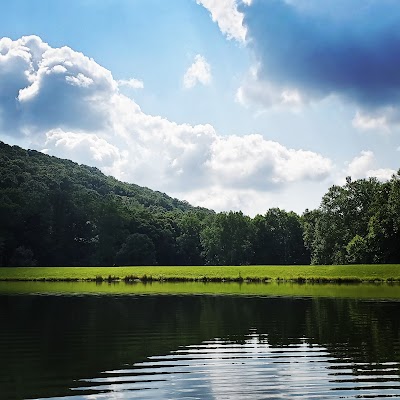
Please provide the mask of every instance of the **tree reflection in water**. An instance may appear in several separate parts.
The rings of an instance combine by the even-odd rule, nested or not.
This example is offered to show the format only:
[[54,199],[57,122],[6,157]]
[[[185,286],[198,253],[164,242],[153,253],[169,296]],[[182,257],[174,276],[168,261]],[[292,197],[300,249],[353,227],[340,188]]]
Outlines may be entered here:
[[[390,381],[389,388],[400,396],[400,325],[399,320],[400,302],[364,301],[351,299],[271,298],[228,296],[170,296],[166,295],[130,296],[86,296],[0,295],[0,319],[2,323],[0,334],[0,391],[8,399],[51,397],[83,394],[96,378],[101,379],[106,371],[125,370],[158,357],[164,361],[172,354],[172,360],[181,358],[181,353],[192,354],[219,350],[224,345],[237,350],[239,346],[241,356],[247,352],[257,359],[257,345],[260,353],[279,359],[279,349],[291,350],[294,357],[304,357],[307,362],[311,360],[305,350],[315,347],[324,353],[324,370],[332,359],[338,365],[342,363],[352,370],[352,382],[358,375],[361,379],[368,369],[382,367],[382,371],[390,369],[391,379],[382,373],[381,382]],[[231,359],[231,373],[250,377],[245,365],[240,368]],[[347,382],[348,371],[339,382]],[[242,376],[230,376],[231,380],[240,380]],[[334,374],[341,376],[339,368]],[[209,398],[217,397],[207,392]],[[267,368],[265,359],[262,367]],[[316,374],[316,365],[312,365]],[[282,354],[282,361],[287,355]]]

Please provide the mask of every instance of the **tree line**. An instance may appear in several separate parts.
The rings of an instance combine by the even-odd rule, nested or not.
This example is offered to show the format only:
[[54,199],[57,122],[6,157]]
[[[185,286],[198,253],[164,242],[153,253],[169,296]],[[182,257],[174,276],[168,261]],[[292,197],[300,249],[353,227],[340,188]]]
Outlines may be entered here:
[[400,263],[400,169],[388,182],[379,182],[376,178],[362,179],[352,181],[350,177],[346,178],[346,184],[342,186],[333,185],[323,197],[320,207],[316,210],[310,211],[306,210],[302,217],[303,221],[304,237],[305,246],[311,251],[311,264],[385,263]]
[[205,265],[292,264],[372,263],[399,262],[400,190],[400,175],[396,175],[389,182],[381,183],[375,179],[351,181],[349,177],[345,186],[333,186],[323,198],[319,208],[299,215],[276,208],[251,218],[240,212],[216,213],[208,209],[195,207],[159,192],[122,182],[104,175],[97,169],[46,155],[33,150],[26,150],[0,142],[0,266],[135,265]]

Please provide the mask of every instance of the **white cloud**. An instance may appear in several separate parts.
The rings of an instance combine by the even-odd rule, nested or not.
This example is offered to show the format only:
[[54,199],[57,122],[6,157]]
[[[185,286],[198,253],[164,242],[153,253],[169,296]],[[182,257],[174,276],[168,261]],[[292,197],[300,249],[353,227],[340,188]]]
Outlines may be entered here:
[[118,80],[117,82],[118,86],[123,87],[127,87],[133,89],[143,89],[144,87],[144,82],[135,78],[132,78],[128,80]]
[[241,1],[235,0],[196,0],[197,4],[201,5],[204,7],[210,12],[212,20],[217,23],[222,33],[226,35],[228,39],[234,39],[240,42],[245,43],[247,29],[243,25],[243,21],[244,15],[238,11],[238,4],[242,3],[246,5],[250,5],[252,0],[245,0]]
[[36,36],[27,36],[14,41],[2,40],[1,46],[0,77],[0,88],[2,95],[0,119],[0,128],[12,131],[16,133],[42,134],[51,129],[59,127],[92,131],[104,127],[107,123],[107,110],[109,106],[110,94],[117,93],[117,85],[109,71],[81,53],[76,52],[67,47],[57,48],[52,48]]
[[[93,80],[91,78],[87,77],[81,73],[78,73],[77,76],[66,76],[66,81],[73,86],[83,87],[86,88],[93,84]],[[56,66],[52,69],[57,73],[62,73],[67,72],[65,68],[61,66]]]
[[371,151],[362,151],[360,155],[356,157],[349,163],[345,172],[346,176],[350,176],[354,179],[362,179],[371,177],[375,177],[381,181],[389,180],[396,171],[392,169],[386,168],[376,168],[376,159],[374,153]]
[[263,110],[271,108],[284,107],[293,110],[298,110],[304,103],[308,101],[302,93],[297,88],[278,86],[274,84],[270,81],[259,79],[259,73],[260,65],[258,64],[249,69],[248,73],[241,85],[237,90],[236,95],[236,101],[240,104],[247,108],[254,106],[258,109]]
[[347,175],[348,175],[355,179],[365,178],[368,170],[371,170],[375,163],[375,157],[372,151],[362,151],[360,156],[355,157],[348,165],[347,170]]
[[225,185],[211,185],[204,188],[191,190],[186,192],[176,192],[175,197],[187,200],[192,204],[212,209],[218,212],[231,210],[236,211],[241,211],[247,215],[254,216],[257,214],[263,214],[270,208],[276,207],[295,212],[302,213],[306,208],[313,209],[319,206],[320,200],[327,190],[327,186],[320,182],[300,181],[279,187],[279,190],[261,191],[254,189],[236,187],[232,188]]
[[212,176],[220,183],[224,182],[233,187],[257,188],[259,190],[267,190],[276,185],[302,180],[321,180],[327,177],[333,168],[330,160],[318,154],[308,151],[289,149],[276,142],[266,140],[260,135],[255,135],[220,137],[214,141],[211,147],[211,156],[207,163]]
[[282,103],[285,104],[299,105],[302,104],[302,97],[299,91],[298,90],[294,90],[286,89],[288,90],[283,90],[281,94]]
[[383,115],[376,117],[369,115],[364,114],[359,111],[358,110],[352,122],[353,126],[359,129],[364,130],[371,130],[388,132],[389,128],[387,118],[385,115]]
[[396,171],[392,169],[386,168],[381,168],[379,169],[374,170],[370,170],[367,172],[367,176],[371,177],[375,177],[380,181],[386,181],[391,179],[392,175],[396,174]]
[[[267,140],[260,135],[220,136],[210,124],[200,125],[178,124],[161,117],[145,114],[136,102],[122,94],[118,88],[120,82],[115,81],[110,72],[91,59],[69,48],[52,48],[36,37],[24,37],[16,41],[4,38],[0,43],[0,86],[4,88],[0,101],[0,133],[22,137],[27,134],[33,146],[47,153],[98,167],[105,172],[123,180],[166,192],[175,196],[220,209],[241,207],[249,213],[255,210],[262,212],[279,201],[283,204],[294,196],[283,196],[292,185],[321,182],[330,175],[333,167],[330,160],[314,152],[287,148],[279,143]],[[193,73],[200,80],[207,82],[207,77]]]
[[32,36],[13,41],[8,38],[0,38],[0,93],[1,98],[0,121],[0,128],[13,131],[19,128],[17,126],[21,116],[20,110],[16,105],[16,98],[18,98],[20,89],[30,85],[30,76],[42,55],[49,47],[36,36]]
[[204,85],[209,85],[211,81],[211,68],[210,66],[204,57],[199,54],[195,56],[195,60],[193,64],[189,67],[184,76],[183,81],[184,87],[187,89],[193,88],[198,82]]
[[90,134],[82,132],[66,132],[61,129],[57,128],[46,133],[46,137],[45,146],[48,146],[46,153],[50,152],[48,148],[53,148],[53,154],[57,154],[59,157],[68,158],[73,154],[76,161],[83,163],[90,163],[90,165],[101,167],[108,167],[114,164],[121,159],[122,154],[117,147],[107,142],[105,139],[101,138],[94,134]]

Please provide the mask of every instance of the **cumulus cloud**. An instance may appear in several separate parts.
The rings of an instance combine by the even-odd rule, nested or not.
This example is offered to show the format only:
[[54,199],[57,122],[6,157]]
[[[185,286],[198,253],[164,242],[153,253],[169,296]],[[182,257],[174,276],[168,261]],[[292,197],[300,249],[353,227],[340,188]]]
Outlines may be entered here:
[[259,78],[259,71],[261,67],[261,63],[250,69],[242,85],[238,89],[236,93],[236,101],[245,107],[249,107],[254,105],[258,107],[264,108],[278,107],[283,106],[295,110],[302,106],[307,100],[299,91],[288,86],[280,86],[271,81],[265,80]]
[[198,83],[205,85],[209,85],[211,81],[211,68],[209,64],[204,57],[198,54],[196,55],[193,63],[188,69],[185,74],[183,78],[183,84],[186,89],[190,89],[194,87]]
[[[66,81],[73,86],[83,87],[86,88],[95,82],[91,79],[92,78],[87,77],[81,73],[78,73],[77,76],[66,76]],[[57,72],[57,70],[62,73],[65,72],[65,69],[59,66],[55,66]]]
[[350,176],[354,179],[361,179],[365,178],[374,177],[381,181],[389,180],[396,171],[392,169],[386,168],[376,168],[376,159],[374,153],[371,151],[362,151],[360,155],[355,157],[348,165],[346,171],[346,175]]
[[132,89],[143,89],[144,87],[144,82],[135,78],[132,78],[128,80],[118,80],[117,83],[120,87],[126,87]]
[[391,179],[394,174],[395,176],[396,172],[396,171],[392,169],[388,168],[381,168],[379,169],[368,171],[368,176],[371,177],[375,177],[379,180],[382,181],[386,181]]
[[35,37],[30,37],[23,40],[15,42],[8,38],[0,38],[0,99],[1,103],[0,118],[0,124],[4,129],[13,130],[15,129],[16,122],[20,120],[21,114],[17,101],[20,89],[30,86],[30,73],[37,64],[38,60],[43,52],[47,50],[48,46],[40,41]]
[[206,164],[211,171],[211,175],[219,182],[227,182],[233,187],[257,188],[261,190],[267,190],[274,186],[300,180],[320,180],[328,176],[332,169],[332,162],[318,154],[308,151],[289,149],[276,142],[266,140],[260,135],[253,134],[242,137],[236,136],[220,137],[215,140],[211,147],[211,155]]
[[1,102],[0,127],[18,132],[42,132],[53,127],[66,127],[91,130],[103,127],[106,123],[110,93],[116,92],[117,86],[110,72],[82,54],[74,51],[68,47],[52,48],[36,36],[27,36],[15,41],[5,38],[1,39],[0,46],[0,84]]
[[109,143],[104,139],[99,137],[95,134],[91,134],[82,132],[66,132],[59,128],[46,132],[46,139],[44,144],[47,152],[52,148],[52,154],[64,158],[70,158],[73,153],[75,161],[83,163],[88,163],[92,166],[96,166],[102,168],[110,167],[119,161],[122,157],[127,156],[127,152],[121,151],[115,146]]
[[353,126],[361,130],[368,131],[389,132],[390,128],[388,122],[388,115],[393,114],[387,110],[384,114],[385,115],[375,116],[361,113],[360,111],[357,111],[355,116],[352,122]]
[[268,208],[276,207],[301,213],[307,208],[313,209],[318,207],[320,200],[327,190],[326,186],[320,183],[314,183],[310,181],[299,181],[280,187],[279,190],[264,191],[260,191],[256,189],[230,187],[226,185],[213,185],[200,189],[196,189],[189,192],[176,193],[177,198],[184,198],[192,204],[216,210],[217,212],[230,210],[243,212],[247,215],[254,216],[257,214],[264,214]]
[[[255,80],[263,85],[273,87],[275,92],[282,93],[287,90],[298,93],[301,97],[317,100],[333,95],[355,103],[365,115],[369,115],[374,110],[377,124],[383,117],[389,122],[398,122],[398,113],[388,113],[388,109],[400,103],[400,54],[398,50],[400,46],[400,35],[396,27],[400,24],[400,16],[397,2],[393,0],[348,1],[340,0],[329,0],[322,2],[315,0],[254,0],[251,6],[243,8],[244,18],[249,46],[253,49],[258,59],[259,66]],[[269,96],[264,99],[251,82],[244,82],[241,92],[243,96],[268,105],[278,100]],[[367,122],[356,118],[360,126],[370,125],[371,121]]]
[[[4,39],[0,41],[0,106],[0,134],[29,137],[33,146],[47,153],[98,167],[105,172],[125,181],[132,182],[184,198],[202,203],[206,194],[209,205],[233,207],[245,204],[245,200],[249,194],[253,194],[253,204],[257,203],[256,194],[278,193],[294,183],[320,182],[328,177],[333,167],[330,160],[314,152],[287,148],[279,143],[267,140],[262,135],[251,135],[222,137],[210,124],[200,125],[178,124],[161,117],[149,115],[143,112],[138,104],[118,91],[121,83],[114,80],[111,73],[91,59],[67,47],[53,48],[37,37],[31,36],[16,40]],[[268,204],[259,201],[257,206],[264,205],[268,209]],[[225,202],[227,197],[231,198],[230,203]]]
[[362,151],[360,155],[356,157],[348,164],[347,173],[350,176],[355,179],[365,178],[367,174],[367,171],[371,169],[375,163],[375,157],[372,151]]
[[365,130],[370,130],[381,129],[386,130],[388,129],[387,124],[386,118],[382,117],[376,118],[368,115],[364,115],[359,112],[357,112],[353,120],[353,126]]
[[250,5],[252,0],[196,0],[197,4],[201,5],[207,9],[210,12],[212,20],[217,23],[222,33],[226,35],[228,39],[234,39],[240,42],[244,43],[246,39],[246,28],[243,23],[244,14],[238,10],[238,5],[243,4]]

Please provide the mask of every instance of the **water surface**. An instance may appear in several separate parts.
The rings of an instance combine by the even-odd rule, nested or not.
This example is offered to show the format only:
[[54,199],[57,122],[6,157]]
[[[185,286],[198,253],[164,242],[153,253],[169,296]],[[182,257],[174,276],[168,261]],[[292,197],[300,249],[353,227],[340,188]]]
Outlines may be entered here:
[[0,398],[15,399],[61,398],[68,399],[267,399],[400,398],[400,302],[396,300],[345,298],[257,296],[240,295],[203,295],[111,294],[105,295],[83,294],[0,294]]

